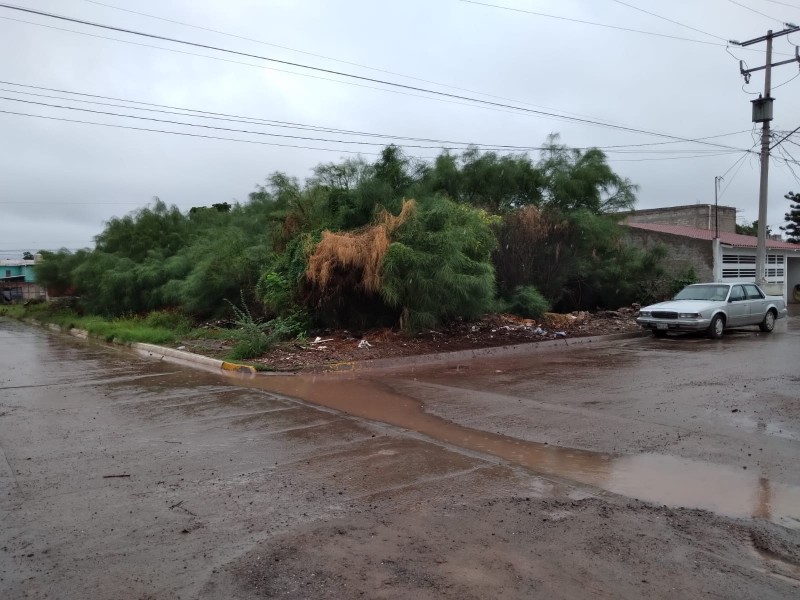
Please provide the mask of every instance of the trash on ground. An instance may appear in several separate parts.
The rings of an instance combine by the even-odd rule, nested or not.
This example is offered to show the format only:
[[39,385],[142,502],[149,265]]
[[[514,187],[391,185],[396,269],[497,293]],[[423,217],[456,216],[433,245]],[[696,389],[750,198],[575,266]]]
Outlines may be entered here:
[[370,348],[373,346],[367,340],[363,339],[359,342],[358,347],[360,349],[365,349]]

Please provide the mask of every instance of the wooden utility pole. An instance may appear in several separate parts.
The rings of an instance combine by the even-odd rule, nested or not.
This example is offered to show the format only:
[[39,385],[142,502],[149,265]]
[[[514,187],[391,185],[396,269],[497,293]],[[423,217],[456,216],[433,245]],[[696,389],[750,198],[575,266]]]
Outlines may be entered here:
[[753,122],[762,123],[762,133],[760,158],[761,164],[760,175],[758,231],[756,262],[756,282],[762,287],[766,282],[766,263],[767,255],[766,250],[767,228],[768,184],[770,148],[770,122],[773,117],[773,99],[771,95],[771,73],[772,67],[793,63],[800,62],[800,48],[795,47],[795,57],[788,60],[772,63],[772,47],[774,38],[790,34],[799,31],[800,27],[786,23],[787,29],[775,33],[771,30],[764,36],[740,43],[732,41],[734,44],[745,47],[766,41],[766,65],[746,70],[740,60],[740,72],[748,83],[752,72],[765,70],[764,95],[753,101]]

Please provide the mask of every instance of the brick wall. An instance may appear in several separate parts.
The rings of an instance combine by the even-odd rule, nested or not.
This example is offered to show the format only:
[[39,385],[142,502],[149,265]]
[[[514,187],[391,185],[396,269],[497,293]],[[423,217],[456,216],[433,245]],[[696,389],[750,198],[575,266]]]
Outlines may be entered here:
[[[626,222],[643,223],[651,223],[677,225],[709,230],[714,230],[715,206],[706,204],[692,205],[639,210],[629,213],[626,218]],[[718,208],[719,214],[719,232],[736,233],[736,207],[721,206]]]
[[627,228],[627,234],[629,242],[638,247],[648,250],[662,244],[667,250],[667,254],[662,264],[670,276],[679,276],[684,274],[689,267],[694,267],[699,281],[713,281],[713,241],[700,240],[668,234]]

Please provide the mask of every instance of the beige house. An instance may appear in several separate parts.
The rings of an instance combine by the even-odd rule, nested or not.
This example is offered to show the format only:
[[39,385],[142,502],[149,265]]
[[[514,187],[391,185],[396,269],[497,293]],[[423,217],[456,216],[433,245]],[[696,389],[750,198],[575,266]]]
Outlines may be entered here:
[[[692,205],[640,211],[628,214],[624,222],[629,228],[629,240],[644,249],[663,244],[668,250],[666,261],[667,269],[674,273],[683,273],[690,266],[694,268],[699,278],[704,281],[754,281],[756,274],[756,254],[757,238],[735,233],[735,207],[719,207],[719,227],[717,235],[716,221],[717,213],[713,205]],[[767,241],[767,254],[765,268],[767,284],[765,292],[783,296],[789,302],[800,301],[794,291],[800,288],[800,245],[772,238]]]

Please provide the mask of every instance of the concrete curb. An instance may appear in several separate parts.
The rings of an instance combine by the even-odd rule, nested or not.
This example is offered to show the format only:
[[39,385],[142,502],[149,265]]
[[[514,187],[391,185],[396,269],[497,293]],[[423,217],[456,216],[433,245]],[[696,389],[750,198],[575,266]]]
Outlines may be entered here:
[[175,359],[182,362],[186,362],[198,364],[208,368],[241,373],[255,373],[256,369],[252,366],[224,361],[189,352],[164,347],[152,344],[142,343],[133,343],[129,346],[140,355],[162,359],[169,358]]
[[433,364],[442,364],[479,358],[498,356],[512,356],[585,345],[649,336],[649,331],[634,332],[572,338],[567,338],[502,346],[410,356],[333,363],[325,366],[325,370],[330,372],[376,370],[382,370],[402,367],[425,366]]
[[[179,350],[146,343],[127,343],[112,339],[113,344],[126,346],[143,356],[161,359],[172,359],[185,363],[194,363],[210,369],[217,369],[231,372],[248,373],[254,374],[258,371],[252,366],[229,362]],[[66,333],[77,338],[87,340],[93,337],[88,331],[74,328],[66,330],[55,324],[41,322],[34,319],[24,318],[23,322],[45,328],[58,333]]]
[[[583,337],[558,339],[503,346],[399,357],[330,363],[322,367],[325,372],[343,372],[385,370],[405,367],[424,366],[449,363],[486,357],[503,356],[512,356],[607,342],[648,336],[648,331],[635,332]],[[142,356],[164,360],[171,360],[198,365],[208,369],[253,374],[258,372],[255,367],[220,360],[189,352],[146,343],[127,343],[115,341],[111,343],[128,346]],[[26,318],[24,322],[46,328],[59,333],[65,332],[61,327]],[[92,337],[87,331],[73,328],[68,330],[68,334],[81,339],[88,339]],[[281,373],[287,375],[292,373]]]

